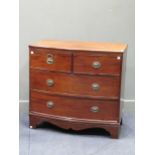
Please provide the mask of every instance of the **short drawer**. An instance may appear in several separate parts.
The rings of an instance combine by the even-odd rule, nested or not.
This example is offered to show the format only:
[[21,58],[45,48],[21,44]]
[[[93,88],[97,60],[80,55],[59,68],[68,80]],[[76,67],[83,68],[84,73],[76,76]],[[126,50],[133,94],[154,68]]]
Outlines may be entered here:
[[83,99],[68,97],[56,96],[48,95],[43,93],[39,93],[34,91],[31,92],[31,96],[30,111],[33,112],[37,112],[45,114],[54,115],[58,116],[71,117],[85,119],[104,120],[117,120],[119,119],[118,114],[119,116],[119,105],[117,101],[111,101],[97,100]]
[[121,54],[112,54],[114,53],[108,54],[98,54],[96,53],[92,54],[82,53],[76,54],[75,52],[74,57],[74,66],[73,64],[74,71],[75,73],[90,74],[94,74],[103,75],[107,74],[114,75],[120,75],[121,72],[122,56]]
[[31,69],[30,75],[31,81],[31,89],[35,89],[41,91],[45,91],[50,93],[61,94],[66,94],[76,96],[90,97],[91,96],[109,98],[113,98],[118,99],[119,97],[119,91],[120,81],[119,76],[95,76],[83,75],[79,75],[63,73],[58,73],[50,72],[35,70]]
[[53,71],[72,72],[71,71],[71,64],[72,60],[71,53],[67,51],[55,50],[50,49],[46,49],[42,48],[43,49],[34,48],[30,48],[30,67],[32,68],[48,70]]

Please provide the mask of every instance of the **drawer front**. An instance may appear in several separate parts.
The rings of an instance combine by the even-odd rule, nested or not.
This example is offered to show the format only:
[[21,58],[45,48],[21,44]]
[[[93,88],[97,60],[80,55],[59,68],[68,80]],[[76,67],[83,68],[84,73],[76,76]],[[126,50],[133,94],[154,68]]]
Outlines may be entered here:
[[31,68],[44,69],[52,71],[58,71],[67,72],[71,72],[71,66],[72,60],[71,53],[66,51],[67,52],[63,52],[59,50],[54,50],[42,49],[32,48],[34,49],[30,49],[30,66]]
[[122,58],[121,54],[84,54],[80,53],[82,54],[74,54],[74,71],[75,73],[92,74],[97,74],[102,75],[107,74],[116,75],[120,75],[121,71]]
[[34,91],[32,91],[31,94],[31,100],[30,109],[31,113],[32,111],[41,113],[67,117],[72,117],[79,118],[104,120],[118,120],[119,111],[118,108],[118,102],[116,101],[93,100],[87,99],[82,99],[66,97],[54,96],[41,93],[38,93]]
[[78,96],[78,95],[86,97],[87,96],[93,96],[100,97],[102,96],[106,98],[118,98],[119,96],[119,89],[120,81],[118,76],[114,77],[110,76],[98,76],[78,75],[61,73],[55,73],[43,71],[40,71],[31,69],[31,75],[30,73],[31,79],[31,87],[32,89],[36,89],[46,91],[53,93],[66,94],[66,95],[70,94],[73,95]]

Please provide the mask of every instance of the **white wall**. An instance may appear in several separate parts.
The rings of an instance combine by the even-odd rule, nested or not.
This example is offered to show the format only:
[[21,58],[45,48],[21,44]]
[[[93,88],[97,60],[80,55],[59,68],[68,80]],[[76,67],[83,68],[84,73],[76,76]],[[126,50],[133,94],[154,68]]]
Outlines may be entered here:
[[134,0],[20,0],[20,64],[20,100],[28,100],[29,91],[28,60],[28,44],[32,42],[44,39],[59,39],[89,41],[98,41],[119,42],[128,43],[129,47],[128,50],[127,63],[126,80],[124,94],[121,98],[130,99],[134,99],[135,92],[134,89],[135,85],[134,80],[135,73],[134,66],[135,66],[134,57]]

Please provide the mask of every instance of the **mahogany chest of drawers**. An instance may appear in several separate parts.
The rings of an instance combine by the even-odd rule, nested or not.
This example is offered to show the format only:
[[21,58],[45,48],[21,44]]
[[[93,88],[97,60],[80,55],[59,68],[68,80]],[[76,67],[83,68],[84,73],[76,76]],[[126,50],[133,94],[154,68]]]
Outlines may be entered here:
[[121,105],[120,98],[122,81],[121,83],[123,68],[123,61],[127,45],[125,44],[102,43],[88,42],[52,41],[42,41],[29,45],[30,69],[30,96],[29,119],[30,128],[36,128],[41,122],[48,122],[65,129],[80,130],[90,128],[102,128],[109,132],[112,138],[118,138],[120,125],[121,125]]

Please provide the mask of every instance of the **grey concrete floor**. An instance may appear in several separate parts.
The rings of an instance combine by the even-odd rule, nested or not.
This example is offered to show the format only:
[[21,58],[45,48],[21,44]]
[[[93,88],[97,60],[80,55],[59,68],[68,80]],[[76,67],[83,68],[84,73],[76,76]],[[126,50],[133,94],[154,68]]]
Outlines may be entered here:
[[35,129],[29,129],[28,122],[28,104],[24,103],[20,103],[20,118],[19,123],[20,131],[19,138],[20,142],[19,151],[20,155],[97,155],[134,155],[135,145],[135,128],[134,108],[130,106],[125,106],[123,112],[123,124],[121,128],[120,135],[119,139],[111,139],[106,132],[101,129],[91,129],[78,132],[70,131],[66,131],[46,123],[42,124],[39,128]]

